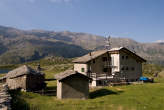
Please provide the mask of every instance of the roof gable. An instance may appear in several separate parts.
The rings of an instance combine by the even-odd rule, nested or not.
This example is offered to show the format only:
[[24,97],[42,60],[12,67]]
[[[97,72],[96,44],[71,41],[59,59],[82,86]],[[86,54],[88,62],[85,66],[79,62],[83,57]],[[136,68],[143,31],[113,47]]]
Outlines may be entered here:
[[141,62],[145,62],[147,61],[135,53],[124,47],[120,47],[118,48],[113,48],[109,50],[104,50],[94,51],[81,57],[77,58],[74,60],[73,59],[73,63],[86,63],[104,54],[108,52],[111,54],[120,53],[118,52],[123,51],[127,53],[133,57],[134,57]]
[[135,58],[141,62],[145,62],[147,61],[135,53],[124,47],[119,47],[121,48],[114,48],[110,50],[109,49],[109,53],[112,53],[110,54],[117,52],[121,52],[121,51],[126,53],[134,58]]
[[67,70],[65,71],[55,75],[55,79],[56,79],[60,81],[61,81],[69,77],[76,75],[80,75],[84,78],[89,79],[87,80],[91,80],[92,79],[87,76],[83,74],[76,71],[71,70]]

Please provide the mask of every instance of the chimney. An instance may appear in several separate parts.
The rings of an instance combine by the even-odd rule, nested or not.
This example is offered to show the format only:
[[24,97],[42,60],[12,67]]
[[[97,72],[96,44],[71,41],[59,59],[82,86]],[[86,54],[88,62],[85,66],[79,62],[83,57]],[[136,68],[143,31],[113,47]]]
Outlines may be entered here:
[[39,71],[40,73],[41,69],[40,64],[38,64],[37,67],[37,71]]

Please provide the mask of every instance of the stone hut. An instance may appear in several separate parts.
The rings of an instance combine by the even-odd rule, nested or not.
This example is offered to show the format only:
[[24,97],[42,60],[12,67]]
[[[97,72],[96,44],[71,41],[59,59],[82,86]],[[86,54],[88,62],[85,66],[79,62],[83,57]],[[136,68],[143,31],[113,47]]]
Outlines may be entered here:
[[31,68],[26,65],[24,65],[22,66],[17,68],[7,73],[6,77],[5,75],[6,79],[6,84],[8,85],[9,89],[21,89],[25,91],[35,91],[43,89],[45,86],[46,85],[44,81],[45,80],[45,76],[44,73],[42,73]]
[[67,71],[60,73],[56,75],[55,76],[56,80],[57,78],[57,98],[62,99],[70,98],[81,99],[87,99],[89,95],[89,81],[92,79],[90,78],[85,75],[75,71],[71,70],[67,70]]

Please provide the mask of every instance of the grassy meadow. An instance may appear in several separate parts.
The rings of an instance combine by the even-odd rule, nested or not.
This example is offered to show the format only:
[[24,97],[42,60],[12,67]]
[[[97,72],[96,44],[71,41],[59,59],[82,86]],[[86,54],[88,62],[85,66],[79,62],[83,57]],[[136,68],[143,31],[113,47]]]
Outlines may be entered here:
[[1,77],[5,76],[5,74],[0,74],[0,78]]
[[[13,110],[164,110],[164,78],[162,77],[158,77],[160,78],[155,78],[155,83],[148,83],[133,85],[122,86],[108,87],[102,87],[94,88],[90,89],[90,98],[87,100],[70,99],[60,100],[56,98],[56,81],[48,81],[47,83],[47,87],[45,91],[45,94],[41,94],[28,92],[24,92],[12,91],[11,92],[13,98],[12,102],[12,106]],[[67,69],[71,69],[73,68],[73,64],[72,64],[70,59],[59,59],[61,58],[52,60],[45,59],[38,61],[29,63],[25,63],[35,68],[38,63],[40,63],[42,68],[46,75],[46,78],[53,78],[55,74],[63,71]],[[153,75],[152,71],[156,71],[162,72],[163,68],[161,67],[155,67],[151,65],[150,66],[145,64],[144,67],[144,74],[147,76],[151,76]],[[149,68],[153,68],[151,72],[150,70],[148,72]]]
[[[64,100],[60,100],[56,98],[56,95],[54,90],[53,93],[49,94],[41,95],[41,94],[26,92],[28,93],[22,92],[18,92],[15,94],[13,93],[14,102],[12,106],[13,106],[14,110],[164,110],[164,83],[164,79],[157,79],[154,84],[148,83],[137,85],[119,86],[113,87],[109,87],[95,88],[90,90],[90,99],[86,100],[68,99]],[[54,82],[49,83],[47,89],[55,89],[56,87],[56,82],[52,81]]]

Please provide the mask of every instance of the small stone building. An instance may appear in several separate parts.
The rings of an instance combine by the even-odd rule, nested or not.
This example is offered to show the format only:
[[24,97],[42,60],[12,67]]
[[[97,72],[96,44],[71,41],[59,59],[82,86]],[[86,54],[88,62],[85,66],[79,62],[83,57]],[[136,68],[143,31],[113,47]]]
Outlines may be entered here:
[[42,73],[31,68],[26,65],[24,65],[22,66],[17,68],[7,73],[6,77],[5,75],[6,79],[6,84],[8,85],[9,89],[21,89],[25,91],[35,91],[43,89],[45,86],[46,85],[44,81],[45,80],[45,76],[44,73]]
[[90,78],[85,75],[75,71],[71,70],[67,70],[67,71],[60,73],[56,75],[55,76],[56,80],[57,78],[57,98],[62,99],[69,98],[86,99],[88,98],[89,94],[89,81],[92,79]]

